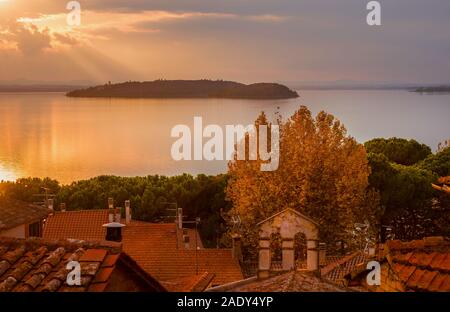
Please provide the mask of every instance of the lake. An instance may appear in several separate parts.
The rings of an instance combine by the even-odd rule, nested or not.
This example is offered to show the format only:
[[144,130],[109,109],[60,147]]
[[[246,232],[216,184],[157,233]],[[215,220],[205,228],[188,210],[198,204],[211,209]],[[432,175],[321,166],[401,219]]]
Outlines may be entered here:
[[144,176],[150,174],[175,175],[185,172],[195,174],[201,173],[214,174],[227,171],[226,161],[172,161],[170,150],[175,139],[171,137],[171,128],[178,124],[193,125],[193,116],[202,116],[204,124],[217,124],[223,126],[230,124],[250,124],[263,109],[273,120],[278,109],[283,117],[288,117],[301,105],[307,105],[314,114],[322,110],[332,113],[346,125],[349,134],[362,143],[374,137],[396,137],[413,138],[428,145],[435,151],[439,142],[450,138],[450,94],[423,95],[400,90],[390,91],[383,90],[367,91],[308,90],[299,92],[301,98],[285,100],[177,99],[91,99],[67,98],[61,93],[0,93],[0,180],[14,180],[21,177],[50,177],[65,183],[104,174],[127,176]]

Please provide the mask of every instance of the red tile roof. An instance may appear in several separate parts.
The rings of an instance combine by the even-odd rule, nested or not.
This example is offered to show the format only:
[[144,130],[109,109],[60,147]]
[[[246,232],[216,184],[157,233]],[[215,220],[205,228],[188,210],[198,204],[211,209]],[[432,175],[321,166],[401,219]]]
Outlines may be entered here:
[[345,284],[345,276],[353,271],[362,264],[366,262],[369,256],[359,251],[343,257],[335,261],[328,264],[328,265],[321,269],[321,273],[322,277],[328,280],[341,284],[341,283]]
[[45,218],[49,214],[50,210],[46,207],[44,207],[16,200],[10,199],[0,196],[0,232],[4,230],[10,229],[23,224],[27,224],[38,221]]
[[302,271],[294,271],[280,274],[263,279],[259,279],[256,277],[248,278],[248,279],[210,289],[210,291],[214,291],[221,292],[225,291],[230,292],[338,292],[353,291],[347,288],[339,286],[331,282],[316,276],[312,272]]
[[[120,253],[120,244],[107,242],[101,243],[86,243],[63,241],[50,241],[39,239],[24,239],[0,238],[0,292],[19,291],[85,291],[92,286],[99,287],[108,281],[104,274],[104,270],[114,270],[118,257],[113,261],[105,262],[106,258]],[[68,271],[65,265],[70,261],[79,261],[81,268],[81,286],[69,286],[66,282]]]
[[422,240],[417,240],[408,242],[394,241],[387,242],[386,247],[383,254],[383,258],[387,260],[402,282],[407,290],[426,291],[450,291],[450,242],[441,237],[429,237]]
[[138,264],[153,276],[159,280],[164,281],[179,278],[188,277],[203,272],[209,272],[215,275],[213,282],[214,286],[242,279],[243,277],[238,262],[232,258],[231,249],[212,249],[186,250],[181,243],[177,245],[175,224],[154,224],[148,223],[137,226],[125,227],[123,237],[124,250],[132,257],[136,260]]
[[[189,229],[188,234],[190,238],[190,249],[185,249],[184,244],[181,239],[177,239],[176,227],[174,223],[166,224],[151,223],[133,220],[130,224],[123,228],[123,249],[129,255],[146,271],[158,280],[163,281],[195,276],[202,272],[209,272],[215,275],[212,284],[218,285],[242,279],[243,277],[238,261],[234,260],[230,249],[204,249],[196,230]],[[70,238],[88,240],[97,240],[106,238],[106,230],[101,226],[108,221],[108,210],[91,210],[58,212],[49,217],[44,228],[43,237],[53,239]],[[195,240],[196,234],[199,250],[195,252]]]
[[44,227],[43,236],[44,238],[55,239],[77,239],[91,241],[91,240],[98,241],[104,240],[106,236],[106,228],[102,227],[103,224],[108,223],[108,210],[85,210],[65,212],[56,212],[48,218]]
[[168,291],[173,292],[203,292],[210,284],[214,277],[214,274],[209,273],[205,272],[201,274],[188,277],[173,279],[175,280],[169,280],[161,283]]
[[[92,242],[61,240],[48,240],[36,238],[25,239],[5,238],[0,238],[0,292],[73,292],[88,291],[93,292],[113,290],[130,291],[129,286],[134,287],[136,283],[142,285],[142,289],[149,290],[166,291],[162,286],[133,262],[126,254],[121,251],[122,244],[113,242]],[[65,267],[69,261],[79,261],[81,269],[81,286],[71,286],[66,283],[69,270]],[[111,278],[119,266],[122,270],[126,270],[125,278],[119,285]],[[127,277],[130,272],[132,277]]]

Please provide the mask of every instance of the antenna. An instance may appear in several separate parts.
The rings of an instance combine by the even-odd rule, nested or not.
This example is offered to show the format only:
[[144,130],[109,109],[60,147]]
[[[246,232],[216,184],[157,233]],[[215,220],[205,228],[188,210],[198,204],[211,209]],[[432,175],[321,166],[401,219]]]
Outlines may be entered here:
[[44,193],[37,194],[33,194],[33,197],[37,197],[36,201],[33,201],[33,204],[36,205],[43,206],[48,208],[53,209],[55,194],[50,194],[51,189],[46,187],[42,187],[39,189],[44,190]]
[[366,219],[364,223],[354,223],[355,230],[351,231],[354,237],[358,244],[360,244],[360,249],[364,252],[369,252],[369,248],[371,243],[372,243],[372,240],[369,236],[370,223],[369,223]]

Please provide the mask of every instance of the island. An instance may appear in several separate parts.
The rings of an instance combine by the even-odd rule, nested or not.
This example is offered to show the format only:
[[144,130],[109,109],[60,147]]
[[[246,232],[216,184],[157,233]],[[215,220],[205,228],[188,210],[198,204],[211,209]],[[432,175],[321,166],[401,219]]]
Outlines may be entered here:
[[245,84],[231,81],[215,80],[156,80],[142,82],[132,81],[114,84],[110,83],[92,87],[70,91],[66,95],[70,97],[107,98],[218,98],[241,99],[282,99],[297,98],[299,95],[294,91],[283,85],[276,83],[263,83]]
[[413,90],[414,92],[423,93],[450,93],[450,86],[433,86],[431,87],[420,87]]

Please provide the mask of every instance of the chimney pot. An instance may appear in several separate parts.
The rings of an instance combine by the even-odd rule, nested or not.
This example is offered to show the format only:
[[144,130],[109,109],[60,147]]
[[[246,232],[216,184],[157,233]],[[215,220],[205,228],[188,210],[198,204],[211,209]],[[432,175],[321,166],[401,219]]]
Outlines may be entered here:
[[51,198],[47,200],[47,204],[49,209],[53,211],[54,209],[54,200]]
[[108,208],[110,209],[114,209],[114,199],[111,197],[109,197],[108,200]]
[[130,200],[126,200],[125,203],[125,212],[126,220],[126,224],[129,224],[130,223],[132,218],[131,211],[131,205]]
[[243,261],[242,248],[241,239],[241,235],[239,234],[232,234],[232,255],[233,259],[237,260],[241,263]]
[[185,247],[185,249],[190,249],[190,239],[189,235],[183,235],[183,239]]
[[122,227],[126,226],[122,224],[117,222],[109,222],[111,223],[104,224],[103,227],[106,227],[107,232],[106,235],[106,240],[109,241],[121,242],[122,240]]
[[114,221],[118,223],[122,222],[121,221],[121,207],[117,207],[115,210],[115,217]]
[[115,217],[114,216],[114,209],[109,209],[108,216],[108,222],[110,223],[114,222]]
[[177,212],[178,221],[177,219],[178,227],[181,230],[183,227],[183,210],[182,208],[178,208],[178,214]]

